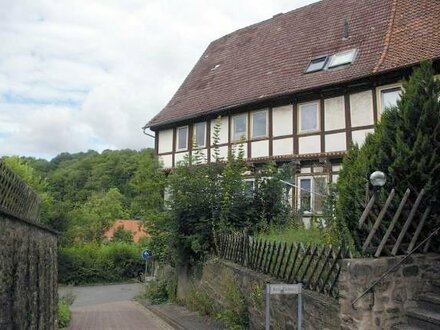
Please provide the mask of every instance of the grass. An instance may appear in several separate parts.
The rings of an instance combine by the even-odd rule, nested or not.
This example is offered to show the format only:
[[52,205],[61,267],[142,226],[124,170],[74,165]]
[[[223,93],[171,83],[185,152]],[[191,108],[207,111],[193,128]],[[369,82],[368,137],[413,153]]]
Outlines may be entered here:
[[301,226],[295,226],[291,225],[283,228],[271,228],[266,232],[258,233],[257,238],[273,241],[292,243],[294,242],[301,243],[316,244],[321,245],[325,244],[324,239],[324,234],[322,230],[317,228],[313,228],[307,229]]

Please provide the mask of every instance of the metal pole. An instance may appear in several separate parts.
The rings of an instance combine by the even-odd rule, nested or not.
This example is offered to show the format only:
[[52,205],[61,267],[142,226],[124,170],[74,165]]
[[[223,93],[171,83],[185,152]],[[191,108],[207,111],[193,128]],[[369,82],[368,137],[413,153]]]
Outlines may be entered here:
[[148,282],[147,281],[147,272],[148,258],[145,260],[145,270],[144,279],[144,283]]
[[302,328],[302,285],[303,284],[299,283],[300,287],[300,291],[298,295],[298,315],[297,319],[298,323],[298,330],[301,330]]
[[265,326],[265,330],[270,330],[270,283],[268,282],[266,282],[266,304]]

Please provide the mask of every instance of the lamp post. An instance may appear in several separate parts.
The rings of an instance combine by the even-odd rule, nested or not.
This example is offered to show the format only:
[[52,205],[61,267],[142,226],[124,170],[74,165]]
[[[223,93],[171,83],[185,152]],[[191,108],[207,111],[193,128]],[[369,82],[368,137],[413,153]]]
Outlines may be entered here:
[[385,185],[386,181],[386,176],[383,172],[379,171],[374,171],[370,176],[370,182],[373,187],[374,194],[375,193],[376,193],[378,189],[379,189]]

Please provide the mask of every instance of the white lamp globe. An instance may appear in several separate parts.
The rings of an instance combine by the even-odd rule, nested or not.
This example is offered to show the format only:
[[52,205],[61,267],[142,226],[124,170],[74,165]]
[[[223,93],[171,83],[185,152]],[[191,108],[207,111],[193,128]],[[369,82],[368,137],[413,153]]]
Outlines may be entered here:
[[375,187],[381,187],[385,185],[386,181],[386,176],[383,172],[379,171],[374,171],[370,176],[370,183]]

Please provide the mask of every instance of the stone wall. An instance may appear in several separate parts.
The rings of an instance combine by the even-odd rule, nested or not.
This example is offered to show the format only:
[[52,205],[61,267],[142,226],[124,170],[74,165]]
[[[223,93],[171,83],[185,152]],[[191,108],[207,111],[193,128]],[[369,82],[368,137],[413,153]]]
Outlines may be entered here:
[[[234,303],[238,296],[243,300],[244,312],[249,319],[249,329],[264,329],[265,283],[273,279],[267,276],[229,262],[212,259],[205,264],[198,280],[194,284],[194,278],[187,277],[184,272],[179,275],[178,297],[182,302],[187,297],[192,295],[191,290],[197,289],[200,295],[204,295],[209,298],[216,311],[234,310],[241,307]],[[303,316],[304,320],[303,329],[338,329],[340,324],[339,317],[339,308],[338,301],[321,294],[306,290],[303,295],[304,309]],[[271,313],[272,329],[296,329],[297,301],[297,296],[291,295],[271,295]]]
[[0,160],[0,329],[40,329],[49,330],[57,328],[57,237],[56,233],[38,223],[38,217],[40,202],[37,194],[28,186]]
[[[440,281],[440,255],[436,254],[412,255],[393,272],[383,280],[369,293],[352,306],[352,302],[372,283],[404,257],[357,259],[341,259],[342,266],[338,284],[340,297],[338,301],[325,295],[306,290],[304,294],[304,329],[345,329],[349,330],[366,329],[391,329],[393,325],[405,321],[405,310],[416,306],[415,301],[420,294],[430,291],[432,281]],[[273,280],[267,276],[223,260],[213,259],[207,262],[197,276],[189,276],[186,271],[181,271],[178,280],[178,299],[184,302],[186,297],[197,295],[203,298],[206,304],[213,304],[212,308],[204,307],[215,311],[230,310],[236,308],[231,302],[231,297],[241,297],[248,318],[250,329],[264,329],[265,283]],[[271,309],[272,329],[296,329],[297,296],[279,296],[273,295]]]
[[57,306],[57,239],[55,234],[41,227],[12,218],[0,213],[0,329],[55,329]]
[[415,307],[415,301],[419,294],[429,291],[431,282],[440,280],[440,254],[427,254],[425,255],[412,255],[392,273],[373,288],[372,292],[368,294],[358,301],[353,308],[352,303],[369,285],[394,265],[398,263],[403,257],[394,257],[374,259],[343,259],[342,264],[342,269],[339,281],[339,287],[341,311],[341,329],[390,329],[393,325],[405,320],[404,315],[407,308]]

